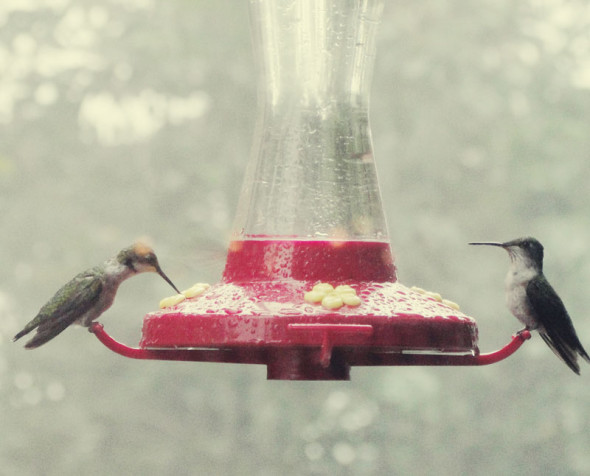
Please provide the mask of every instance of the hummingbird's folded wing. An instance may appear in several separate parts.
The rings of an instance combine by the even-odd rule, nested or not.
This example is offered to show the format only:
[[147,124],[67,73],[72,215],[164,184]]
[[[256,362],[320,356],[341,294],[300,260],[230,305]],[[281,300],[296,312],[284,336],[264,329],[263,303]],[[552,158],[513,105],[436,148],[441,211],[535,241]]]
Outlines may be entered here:
[[51,300],[42,307],[34,321],[38,321],[37,333],[24,347],[33,348],[40,346],[60,333],[82,316],[94,305],[100,297],[103,286],[102,281],[90,270],[76,276],[56,293]]
[[578,338],[570,317],[561,299],[543,275],[541,275],[529,281],[526,291],[528,299],[536,314],[543,329],[540,333],[542,338],[547,344],[574,372],[579,373],[579,365],[577,361],[577,352],[586,358],[587,356]]

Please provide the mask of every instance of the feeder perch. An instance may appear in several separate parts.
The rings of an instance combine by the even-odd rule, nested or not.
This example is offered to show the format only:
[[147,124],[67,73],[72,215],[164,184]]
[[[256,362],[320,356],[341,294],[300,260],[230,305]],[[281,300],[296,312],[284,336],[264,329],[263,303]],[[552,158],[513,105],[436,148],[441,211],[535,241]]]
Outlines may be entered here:
[[[98,322],[91,329],[109,349],[131,358],[255,364],[266,365],[268,379],[309,380],[349,380],[350,366],[407,365],[484,365],[502,360],[517,350],[530,335],[526,330],[514,336],[505,348],[490,354],[479,354],[477,324],[472,318],[433,298],[413,290],[398,282],[383,212],[374,159],[369,122],[369,92],[375,52],[375,38],[383,7],[383,0],[250,0],[250,14],[259,74],[259,107],[251,156],[243,186],[222,280],[199,296],[145,316],[139,348],[128,347],[113,340]],[[348,305],[332,295],[325,306],[305,299],[306,294],[317,284],[348,285],[347,290],[358,295]]]

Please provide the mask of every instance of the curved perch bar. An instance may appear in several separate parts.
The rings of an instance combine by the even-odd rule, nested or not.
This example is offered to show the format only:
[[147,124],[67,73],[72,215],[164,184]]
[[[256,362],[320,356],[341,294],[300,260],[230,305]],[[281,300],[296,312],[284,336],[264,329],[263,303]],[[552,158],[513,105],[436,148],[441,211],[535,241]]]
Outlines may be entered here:
[[[109,349],[125,357],[139,359],[192,361],[261,364],[268,365],[268,378],[279,378],[284,364],[304,360],[308,378],[310,366],[316,369],[313,379],[334,379],[337,374],[339,379],[348,379],[349,368],[353,366],[416,365],[430,365],[434,366],[447,365],[476,366],[496,363],[512,355],[531,335],[529,331],[524,330],[512,336],[512,340],[504,347],[494,352],[483,354],[424,353],[408,351],[383,350],[377,351],[363,346],[347,347],[338,347],[338,339],[335,335],[336,330],[330,326],[324,326],[324,337],[317,347],[299,349],[294,355],[292,348],[267,345],[263,346],[245,345],[228,348],[182,348],[156,349],[128,347],[112,338],[104,329],[103,325],[96,322],[89,329]],[[373,332],[370,326],[351,326],[344,333],[357,332],[367,335]],[[291,379],[307,379],[294,374]],[[324,375],[322,369],[327,369],[328,373]]]
[[90,326],[89,331],[95,334],[100,341],[109,349],[125,357],[136,359],[149,360],[165,360],[188,361],[211,362],[242,363],[264,364],[265,362],[257,359],[253,357],[252,353],[242,352],[236,350],[215,348],[165,349],[151,349],[130,347],[115,340],[105,331],[102,324],[95,322]]
[[501,349],[495,352],[477,355],[476,357],[478,363],[474,365],[486,365],[498,362],[510,356],[527,340],[531,338],[531,333],[527,330],[523,330],[512,336],[511,342]]

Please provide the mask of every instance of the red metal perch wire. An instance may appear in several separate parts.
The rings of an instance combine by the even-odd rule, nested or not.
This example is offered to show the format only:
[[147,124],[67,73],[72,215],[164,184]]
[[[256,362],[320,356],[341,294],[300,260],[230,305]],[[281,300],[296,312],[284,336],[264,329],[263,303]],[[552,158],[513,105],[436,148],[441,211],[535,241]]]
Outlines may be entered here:
[[[261,364],[273,365],[269,359],[281,351],[281,347],[259,346],[251,346],[247,345],[230,348],[151,349],[129,347],[113,339],[104,329],[103,325],[97,322],[88,329],[109,349],[125,357],[137,359],[191,361]],[[467,354],[425,353],[406,351],[389,351],[365,350],[361,347],[340,349],[349,366],[420,365],[438,366],[443,365],[478,366],[496,363],[512,355],[531,335],[527,329],[515,334],[507,345],[496,351],[483,354]],[[322,366],[327,366],[335,349],[333,338],[334,333],[350,333],[371,334],[373,328],[369,325],[350,325],[345,329],[330,325],[316,325],[315,330],[323,331],[322,343],[316,348],[308,349],[317,353],[317,363]],[[293,329],[298,324],[292,324]]]

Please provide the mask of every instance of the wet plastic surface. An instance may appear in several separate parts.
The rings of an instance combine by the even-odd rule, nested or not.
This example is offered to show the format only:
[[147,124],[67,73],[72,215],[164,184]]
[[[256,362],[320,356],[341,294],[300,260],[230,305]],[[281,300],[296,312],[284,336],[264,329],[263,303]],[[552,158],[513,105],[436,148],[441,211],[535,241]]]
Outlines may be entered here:
[[[169,309],[147,315],[144,321],[142,347],[185,347],[245,345],[276,346],[314,346],[320,344],[324,333],[316,328],[318,324],[334,326],[330,332],[338,345],[359,345],[400,349],[459,351],[470,352],[477,347],[477,332],[475,320],[433,299],[413,291],[396,282],[395,269],[389,244],[380,242],[364,242],[281,240],[261,239],[235,242],[230,245],[223,281],[213,286],[197,298],[187,300]],[[343,306],[338,309],[327,309],[321,305],[305,302],[304,295],[318,282],[327,282],[335,286],[345,284],[352,286],[362,303],[358,306]],[[346,325],[371,325],[371,334],[347,332]]]
[[[264,281],[249,283],[221,283],[213,286],[198,298],[186,300],[172,308],[148,314],[144,320],[142,347],[186,347],[242,345],[272,345],[276,346],[319,345],[321,333],[313,327],[318,324],[333,325],[340,344],[372,346],[405,349],[449,351],[472,351],[477,345],[477,328],[474,320],[451,308],[415,292],[398,283],[345,283],[355,288],[362,302],[358,307],[343,306],[335,310],[327,309],[318,304],[304,302],[303,295],[315,282],[289,280],[280,282]],[[353,334],[338,330],[350,325],[369,325],[374,331],[370,334]],[[297,328],[289,327],[297,323]]]

